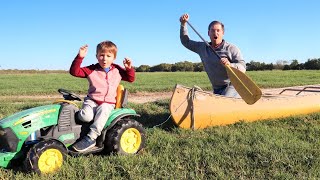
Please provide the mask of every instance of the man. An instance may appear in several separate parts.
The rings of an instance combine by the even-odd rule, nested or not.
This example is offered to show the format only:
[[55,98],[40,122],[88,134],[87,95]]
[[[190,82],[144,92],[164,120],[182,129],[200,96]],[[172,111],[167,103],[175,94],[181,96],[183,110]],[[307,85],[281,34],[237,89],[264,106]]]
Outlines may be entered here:
[[245,62],[242,57],[240,50],[234,45],[227,42],[223,39],[224,31],[224,26],[221,22],[217,21],[213,21],[209,24],[208,29],[208,35],[211,41],[209,44],[219,55],[221,59],[216,56],[210,47],[207,46],[205,42],[197,42],[189,39],[187,27],[187,22],[189,19],[189,14],[183,14],[180,18],[181,25],[180,30],[180,39],[182,44],[188,49],[198,54],[199,55],[212,85],[213,91],[216,94],[223,95],[228,97],[241,98],[231,83],[226,71],[225,66],[230,66],[240,70],[240,71],[245,72],[246,68]]

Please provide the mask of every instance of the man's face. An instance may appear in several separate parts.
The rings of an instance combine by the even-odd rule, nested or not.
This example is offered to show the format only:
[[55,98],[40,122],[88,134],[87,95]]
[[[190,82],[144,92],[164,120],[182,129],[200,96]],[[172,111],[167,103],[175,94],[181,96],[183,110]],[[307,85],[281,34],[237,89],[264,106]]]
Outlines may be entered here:
[[112,52],[108,52],[102,51],[103,52],[98,52],[97,57],[99,64],[102,68],[106,68],[110,67],[110,65],[114,62],[115,58],[113,53]]
[[223,38],[224,32],[222,28],[221,24],[215,24],[211,26],[208,32],[209,38],[210,36],[211,42],[213,42],[215,44],[219,44],[221,43]]

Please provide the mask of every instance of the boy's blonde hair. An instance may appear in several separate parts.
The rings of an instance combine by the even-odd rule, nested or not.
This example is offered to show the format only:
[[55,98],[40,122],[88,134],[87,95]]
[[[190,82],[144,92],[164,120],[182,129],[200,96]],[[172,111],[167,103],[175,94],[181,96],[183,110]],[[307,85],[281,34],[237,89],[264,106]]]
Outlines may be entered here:
[[100,43],[97,46],[96,50],[96,54],[98,54],[100,52],[110,52],[114,54],[114,58],[116,58],[117,52],[117,47],[113,42],[109,41],[104,41]]

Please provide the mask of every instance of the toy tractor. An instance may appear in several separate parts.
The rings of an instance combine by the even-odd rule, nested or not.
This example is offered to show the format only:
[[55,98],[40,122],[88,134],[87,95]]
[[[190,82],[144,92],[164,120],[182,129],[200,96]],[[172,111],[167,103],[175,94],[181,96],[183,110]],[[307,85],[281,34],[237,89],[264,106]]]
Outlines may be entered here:
[[89,127],[91,123],[80,122],[75,115],[79,109],[77,105],[74,101],[82,101],[79,96],[69,91],[60,88],[58,92],[63,95],[64,99],[50,105],[46,105],[29,109],[22,111],[0,120],[0,167],[6,168],[18,161],[24,160],[23,166],[25,170],[40,173],[52,173],[60,169],[67,154],[75,156],[77,155],[102,152],[128,155],[137,153],[145,146],[145,131],[142,125],[131,118],[139,116],[133,109],[124,107],[127,103],[127,90],[121,85],[118,86],[117,99],[116,108],[112,111],[103,131],[96,141],[96,146],[85,152],[80,153],[73,150],[71,146],[89,132]]

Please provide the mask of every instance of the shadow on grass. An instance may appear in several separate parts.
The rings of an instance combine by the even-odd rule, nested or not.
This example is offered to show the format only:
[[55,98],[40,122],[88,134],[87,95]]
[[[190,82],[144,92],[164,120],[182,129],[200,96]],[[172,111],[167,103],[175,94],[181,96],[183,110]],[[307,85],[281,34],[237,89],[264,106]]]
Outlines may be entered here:
[[150,102],[151,103],[137,104],[133,105],[134,108],[140,116],[137,120],[138,121],[144,125],[144,127],[149,128],[156,128],[154,127],[160,128],[166,130],[170,130],[177,127],[173,122],[169,111],[169,100],[158,100],[160,101]]
[[164,113],[162,114],[153,115],[147,114],[141,114],[141,117],[138,121],[144,125],[144,127],[149,128],[160,128],[166,130],[170,130],[177,127],[173,122],[169,113]]

